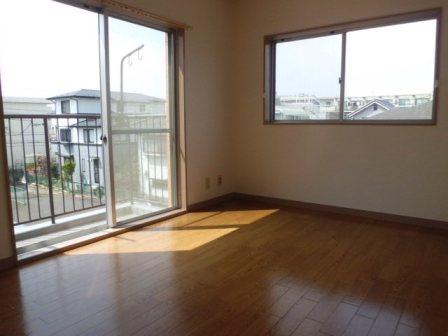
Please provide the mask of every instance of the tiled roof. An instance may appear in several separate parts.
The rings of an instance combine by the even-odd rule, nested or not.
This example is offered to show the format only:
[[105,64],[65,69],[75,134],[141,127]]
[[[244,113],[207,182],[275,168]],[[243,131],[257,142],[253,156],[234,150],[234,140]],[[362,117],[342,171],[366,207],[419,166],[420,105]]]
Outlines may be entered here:
[[397,119],[401,120],[405,119],[412,120],[431,119],[432,111],[432,101],[430,101],[425,103],[410,107],[395,107],[392,109],[380,113],[371,117],[370,119],[389,120],[393,120]]

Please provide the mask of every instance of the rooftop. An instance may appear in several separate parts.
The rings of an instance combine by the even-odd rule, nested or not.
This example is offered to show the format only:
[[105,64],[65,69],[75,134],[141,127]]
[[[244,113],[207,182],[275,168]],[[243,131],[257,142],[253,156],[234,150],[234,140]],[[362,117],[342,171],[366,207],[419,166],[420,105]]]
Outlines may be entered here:
[[21,103],[40,104],[52,104],[52,102],[46,99],[42,98],[19,97],[3,97],[3,102],[8,103]]
[[[87,98],[100,99],[100,91],[98,90],[84,89],[79,90],[61,94],[47,98],[47,99],[52,100],[57,100],[67,98]],[[146,95],[137,93],[124,92],[124,100],[130,102],[165,102],[165,100],[163,99]],[[113,100],[120,100],[121,93],[116,91],[112,91],[111,94]]]

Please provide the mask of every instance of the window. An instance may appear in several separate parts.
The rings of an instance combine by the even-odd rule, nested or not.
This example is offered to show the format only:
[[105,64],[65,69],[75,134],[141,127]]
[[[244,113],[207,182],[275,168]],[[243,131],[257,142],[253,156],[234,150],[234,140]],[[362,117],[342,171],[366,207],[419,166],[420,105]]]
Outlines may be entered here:
[[71,130],[69,129],[60,129],[60,141],[63,142],[71,142]]
[[315,120],[338,119],[339,103],[327,105],[326,100],[330,97],[339,96],[340,92],[341,61],[342,35],[329,36],[278,43],[276,47],[276,70],[275,74],[276,86],[275,120]]
[[399,99],[399,106],[407,106],[411,105],[411,103],[410,99]]
[[99,158],[95,158],[93,159],[94,173],[94,182],[96,183],[100,183],[100,175],[99,171],[100,165]]
[[84,143],[94,143],[95,141],[95,136],[94,129],[84,129],[83,131]]
[[64,114],[70,114],[70,100],[62,100],[61,103],[61,113]]
[[269,123],[393,123],[434,124],[437,92],[437,49],[440,9],[341,25],[333,27],[266,37],[265,57],[266,61],[265,86],[265,121]]

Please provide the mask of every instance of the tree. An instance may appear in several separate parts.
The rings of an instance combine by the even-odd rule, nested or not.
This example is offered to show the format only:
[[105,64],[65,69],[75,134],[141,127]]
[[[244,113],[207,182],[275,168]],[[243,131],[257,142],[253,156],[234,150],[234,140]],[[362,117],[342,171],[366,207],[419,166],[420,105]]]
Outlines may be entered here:
[[51,163],[51,172],[52,178],[59,179],[60,177],[60,173],[59,166],[56,162],[52,162],[54,163]]
[[62,167],[63,175],[63,179],[66,180],[71,180],[71,179],[76,167],[76,163],[71,159],[70,159],[66,161],[65,162]]

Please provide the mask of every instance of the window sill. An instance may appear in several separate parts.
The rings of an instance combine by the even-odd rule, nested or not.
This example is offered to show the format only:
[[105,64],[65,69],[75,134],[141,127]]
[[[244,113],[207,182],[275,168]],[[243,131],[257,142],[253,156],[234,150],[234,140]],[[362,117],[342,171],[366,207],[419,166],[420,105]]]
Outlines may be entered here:
[[337,120],[305,120],[295,121],[285,120],[283,121],[264,121],[264,125],[383,125],[392,126],[390,125],[401,126],[436,126],[437,124],[435,120],[343,120],[345,121]]

